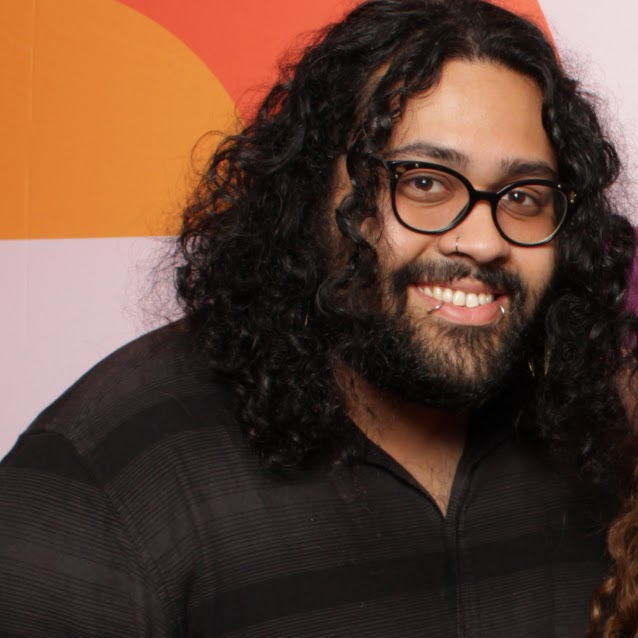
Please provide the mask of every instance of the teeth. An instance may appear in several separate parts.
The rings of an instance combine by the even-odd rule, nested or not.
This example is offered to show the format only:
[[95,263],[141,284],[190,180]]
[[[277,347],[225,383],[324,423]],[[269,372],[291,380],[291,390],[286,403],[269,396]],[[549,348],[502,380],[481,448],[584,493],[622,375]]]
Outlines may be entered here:
[[452,299],[452,303],[457,306],[465,306],[466,302],[466,294],[462,291],[458,290],[454,292]]
[[490,293],[466,293],[460,290],[456,290],[449,288],[443,288],[439,286],[430,287],[426,286],[419,288],[424,294],[440,301],[458,306],[462,306],[470,308],[474,308],[494,301],[494,295]]
[[468,293],[466,296],[466,306],[469,308],[473,308],[478,306],[479,304],[479,296],[473,293]]

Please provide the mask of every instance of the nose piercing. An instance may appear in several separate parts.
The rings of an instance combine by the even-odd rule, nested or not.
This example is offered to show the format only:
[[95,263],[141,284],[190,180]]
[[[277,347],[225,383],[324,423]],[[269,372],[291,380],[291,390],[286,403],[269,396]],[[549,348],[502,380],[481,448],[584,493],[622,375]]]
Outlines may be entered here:
[[455,247],[455,254],[460,254],[459,252],[458,245],[460,237],[461,236],[457,236],[456,238]]

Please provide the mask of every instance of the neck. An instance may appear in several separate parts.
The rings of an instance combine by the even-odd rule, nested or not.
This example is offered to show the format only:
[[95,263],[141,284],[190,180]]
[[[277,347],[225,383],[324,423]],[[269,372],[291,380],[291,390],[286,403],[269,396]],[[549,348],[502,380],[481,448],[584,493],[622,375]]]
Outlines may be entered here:
[[346,384],[346,402],[348,415],[367,437],[403,466],[423,488],[427,490],[444,515],[446,511],[453,480],[462,451],[469,422],[469,412],[460,410],[442,409],[405,401],[391,393],[380,390],[352,372],[343,374],[342,382]]

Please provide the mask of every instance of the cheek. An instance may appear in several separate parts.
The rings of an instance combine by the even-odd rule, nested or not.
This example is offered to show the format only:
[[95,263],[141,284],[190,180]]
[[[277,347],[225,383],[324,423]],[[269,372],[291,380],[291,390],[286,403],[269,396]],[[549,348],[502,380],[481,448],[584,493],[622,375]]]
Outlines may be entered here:
[[527,286],[531,299],[537,299],[544,291],[550,282],[555,266],[555,247],[551,244],[545,246],[541,246],[534,248],[520,248],[522,252],[518,261],[519,271],[520,275]]
[[425,257],[429,246],[437,240],[437,236],[422,235],[409,230],[399,223],[391,210],[382,209],[377,219],[365,220],[370,222],[369,230],[364,231],[371,244],[376,247],[379,261],[383,266],[394,269],[421,257]]
[[396,269],[415,259],[419,255],[420,251],[416,248],[413,238],[400,231],[395,232],[395,229],[389,229],[386,224],[379,233],[379,238],[376,247],[379,261],[382,266],[392,269]]

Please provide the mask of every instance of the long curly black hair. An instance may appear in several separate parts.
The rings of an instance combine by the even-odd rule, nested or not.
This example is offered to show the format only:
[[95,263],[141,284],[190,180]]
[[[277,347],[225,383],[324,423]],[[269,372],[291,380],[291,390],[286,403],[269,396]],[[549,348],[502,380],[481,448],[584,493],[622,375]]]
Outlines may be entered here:
[[[590,482],[617,495],[627,490],[631,467],[628,419],[618,394],[618,380],[635,361],[637,322],[625,308],[627,279],[634,253],[634,235],[628,220],[617,212],[608,192],[620,173],[618,155],[602,129],[593,100],[565,71],[541,30],[523,19],[482,0],[371,0],[355,8],[343,21],[326,28],[295,62],[284,67],[278,81],[242,132],[228,138],[218,147],[185,215],[179,241],[178,296],[217,373],[228,379],[236,396],[236,417],[246,437],[269,467],[277,470],[341,463],[357,454],[344,429],[346,399],[333,370],[349,344],[338,343],[318,319],[328,314],[356,329],[370,321],[378,273],[377,254],[361,233],[362,219],[377,215],[378,160],[408,100],[436,85],[445,62],[452,59],[492,61],[533,78],[543,93],[542,121],[556,153],[560,177],[578,193],[578,204],[557,241],[556,276],[532,350],[530,371],[519,379],[518,431]],[[345,159],[352,190],[336,208],[332,204],[337,164]]]

